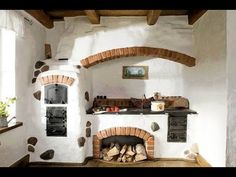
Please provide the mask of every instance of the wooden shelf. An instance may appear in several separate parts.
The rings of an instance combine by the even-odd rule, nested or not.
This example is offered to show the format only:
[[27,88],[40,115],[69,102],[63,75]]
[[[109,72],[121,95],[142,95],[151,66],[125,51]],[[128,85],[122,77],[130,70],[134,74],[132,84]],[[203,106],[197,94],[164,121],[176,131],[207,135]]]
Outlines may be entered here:
[[0,128],[0,134],[1,134],[5,132],[9,131],[18,127],[22,126],[24,124],[21,122],[17,122],[15,124],[11,124],[7,127],[4,127]]

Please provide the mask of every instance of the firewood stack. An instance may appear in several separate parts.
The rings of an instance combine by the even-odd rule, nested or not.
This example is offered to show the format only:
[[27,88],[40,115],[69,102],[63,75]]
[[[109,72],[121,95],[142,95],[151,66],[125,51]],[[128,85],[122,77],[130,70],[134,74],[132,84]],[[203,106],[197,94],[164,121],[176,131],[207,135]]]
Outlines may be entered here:
[[126,145],[121,146],[117,143],[112,143],[111,142],[110,147],[103,148],[100,152],[100,158],[106,161],[123,162],[136,162],[141,161],[147,159],[147,154],[144,145],[140,144],[137,144],[133,146],[124,144]]

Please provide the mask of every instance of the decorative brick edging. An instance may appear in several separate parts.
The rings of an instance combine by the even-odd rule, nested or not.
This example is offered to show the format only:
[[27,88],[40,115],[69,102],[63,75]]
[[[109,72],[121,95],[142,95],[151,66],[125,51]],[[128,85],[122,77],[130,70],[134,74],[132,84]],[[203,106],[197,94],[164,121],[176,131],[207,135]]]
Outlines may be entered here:
[[139,56],[149,56],[158,57],[170,60],[179,63],[183,64],[190,67],[195,66],[195,58],[185,54],[178,52],[166,49],[161,48],[143,47],[129,47],[125,48],[120,48],[109,50],[93,55],[81,60],[81,63],[83,67],[88,68],[99,63],[122,57]]
[[73,84],[74,80],[74,78],[62,75],[49,75],[47,76],[41,77],[39,78],[42,85],[51,84],[63,84],[71,86]]
[[112,136],[122,135],[131,136],[135,136],[140,138],[144,140],[145,145],[147,153],[148,159],[153,159],[154,157],[154,136],[149,133],[146,131],[139,128],[131,127],[113,127],[111,128],[110,128],[97,132],[97,134],[93,136],[93,157],[95,158],[99,158],[99,155],[102,142],[102,139]]

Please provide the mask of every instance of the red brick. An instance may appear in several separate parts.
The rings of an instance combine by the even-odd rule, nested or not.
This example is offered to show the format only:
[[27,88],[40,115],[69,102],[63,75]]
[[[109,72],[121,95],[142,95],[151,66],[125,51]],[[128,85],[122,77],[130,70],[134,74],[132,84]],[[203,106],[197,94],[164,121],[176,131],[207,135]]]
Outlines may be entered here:
[[69,77],[65,76],[64,75],[62,82],[65,84],[67,84],[67,81]]
[[147,146],[147,148],[145,149],[150,150],[154,150],[154,146]]
[[154,136],[150,136],[147,140],[148,141],[153,141],[154,143]]
[[106,131],[107,130],[103,130],[102,129],[101,134],[103,138],[107,138],[108,137]]
[[117,135],[116,134],[116,128],[111,128],[112,137],[113,136]]
[[125,127],[121,127],[121,135],[126,135],[126,128]]
[[107,137],[108,137],[112,136],[111,129],[111,128],[107,129],[106,130]]
[[69,77],[66,84],[70,86],[73,84],[74,80],[74,78]]
[[48,83],[53,83],[53,80],[52,75],[49,75],[48,78]]
[[134,136],[135,134],[136,128],[131,128],[130,135],[130,136]]
[[138,127],[137,129],[136,127],[135,136],[138,137],[141,131]]
[[58,75],[58,83],[62,83],[63,77],[63,75]]
[[131,127],[126,127],[126,130],[125,135],[129,136],[130,135]]
[[43,85],[48,84],[48,77],[46,75],[44,78],[43,76],[44,83],[45,84]]
[[116,135],[121,135],[121,127],[116,127]]
[[55,75],[52,75],[53,79],[52,78],[52,83],[57,83],[57,77],[59,76]]
[[146,133],[146,131],[142,130],[141,130],[139,135],[137,136],[139,137],[143,139],[143,138]]
[[149,134],[151,133],[146,132],[146,133],[143,138],[146,142],[151,135]]
[[100,131],[99,133],[98,131],[97,135],[98,139],[103,139],[103,137]]

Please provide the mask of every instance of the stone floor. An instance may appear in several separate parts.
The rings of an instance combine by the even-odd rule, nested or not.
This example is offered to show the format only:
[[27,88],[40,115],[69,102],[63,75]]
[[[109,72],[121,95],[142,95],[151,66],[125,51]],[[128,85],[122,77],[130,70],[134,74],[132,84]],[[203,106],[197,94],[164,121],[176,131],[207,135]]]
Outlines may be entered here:
[[56,164],[52,163],[50,164],[44,163],[46,164],[40,163],[42,164],[32,163],[31,163],[27,166],[32,167],[200,167],[196,162],[180,160],[163,160],[145,161],[133,163],[117,163],[108,162],[101,160],[95,159],[91,159],[93,160],[88,160],[88,161],[85,165],[67,164],[59,164],[61,163]]

